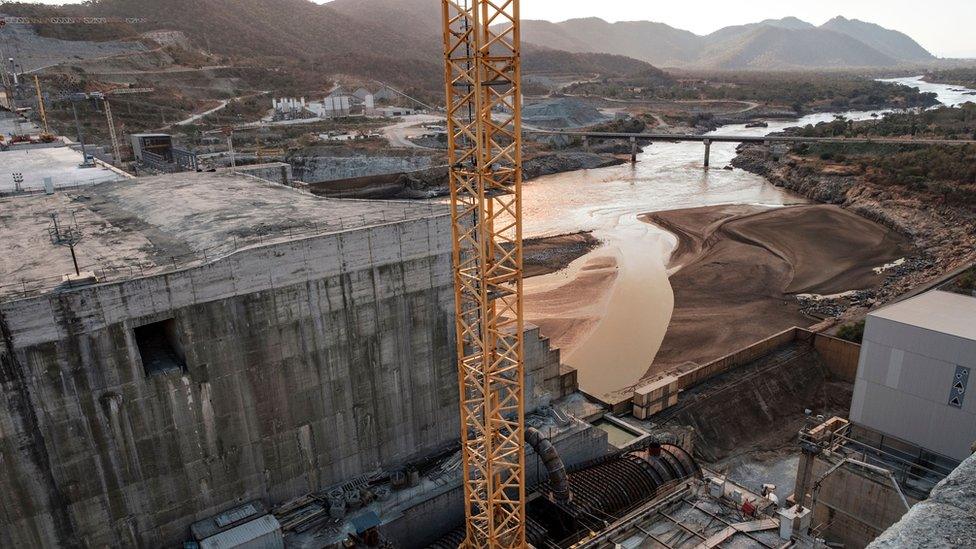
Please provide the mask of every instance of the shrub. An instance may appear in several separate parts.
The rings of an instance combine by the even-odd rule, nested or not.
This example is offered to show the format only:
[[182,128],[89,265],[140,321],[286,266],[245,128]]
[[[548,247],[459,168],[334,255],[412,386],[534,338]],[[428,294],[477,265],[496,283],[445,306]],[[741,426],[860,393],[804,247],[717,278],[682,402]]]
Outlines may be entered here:
[[838,338],[853,342],[860,344],[863,340],[865,325],[865,321],[862,320],[857,322],[843,325],[838,330],[836,335]]

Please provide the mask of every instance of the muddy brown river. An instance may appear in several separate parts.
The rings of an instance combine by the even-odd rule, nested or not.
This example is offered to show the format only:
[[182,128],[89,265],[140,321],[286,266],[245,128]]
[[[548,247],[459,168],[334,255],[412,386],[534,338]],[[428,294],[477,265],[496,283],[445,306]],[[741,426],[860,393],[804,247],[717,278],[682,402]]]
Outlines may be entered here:
[[[523,202],[526,237],[548,236],[590,230],[604,244],[560,272],[526,280],[526,317],[540,328],[562,352],[562,361],[578,370],[580,388],[595,397],[634,385],[652,363],[667,330],[674,304],[666,266],[677,240],[668,232],[638,220],[640,213],[723,204],[748,204],[779,206],[807,202],[802,198],[771,185],[764,178],[744,171],[722,169],[735,157],[735,143],[712,143],[710,171],[703,168],[704,145],[696,143],[655,143],[639,156],[637,164],[559,174],[540,178],[525,184]],[[714,133],[728,135],[764,135],[790,127],[833,120],[835,113],[820,113],[797,120],[769,122],[769,128],[746,128],[742,125],[724,126]],[[956,86],[922,83],[916,78],[903,78],[896,82],[937,93],[944,104],[954,105],[976,98]],[[858,121],[883,112],[854,112],[842,114]]]

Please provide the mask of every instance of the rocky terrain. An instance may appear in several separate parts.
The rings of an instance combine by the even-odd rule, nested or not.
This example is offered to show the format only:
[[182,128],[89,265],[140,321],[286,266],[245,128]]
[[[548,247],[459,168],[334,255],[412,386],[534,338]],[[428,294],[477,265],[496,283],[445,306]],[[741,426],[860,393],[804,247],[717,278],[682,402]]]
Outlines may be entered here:
[[899,187],[878,185],[845,166],[833,165],[788,155],[777,161],[766,147],[759,145],[741,146],[739,156],[733,160],[733,166],[764,176],[774,185],[789,189],[816,201],[838,205],[866,218],[888,227],[910,239],[916,250],[912,255],[884,270],[886,277],[880,289],[833,300],[821,300],[815,304],[805,303],[827,316],[833,316],[844,322],[861,316],[866,310],[897,297],[917,287],[976,260],[976,211],[964,205],[958,205],[935,196]]

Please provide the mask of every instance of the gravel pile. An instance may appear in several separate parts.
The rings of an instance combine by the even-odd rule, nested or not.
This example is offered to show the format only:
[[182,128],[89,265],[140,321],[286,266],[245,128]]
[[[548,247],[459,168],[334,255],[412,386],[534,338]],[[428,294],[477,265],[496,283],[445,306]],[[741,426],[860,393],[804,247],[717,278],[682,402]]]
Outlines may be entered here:
[[528,125],[540,128],[555,129],[578,128],[595,124],[608,120],[598,109],[579,99],[568,97],[548,99],[523,106],[523,122]]

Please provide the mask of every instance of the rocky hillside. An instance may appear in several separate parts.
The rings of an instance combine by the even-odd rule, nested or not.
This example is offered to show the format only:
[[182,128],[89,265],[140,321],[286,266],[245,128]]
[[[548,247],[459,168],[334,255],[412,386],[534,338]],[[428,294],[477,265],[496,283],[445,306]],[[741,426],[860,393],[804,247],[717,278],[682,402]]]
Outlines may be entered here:
[[903,33],[885,28],[875,24],[853,19],[848,19],[838,16],[824,24],[821,28],[842,33],[858,40],[870,46],[880,52],[896,59],[922,62],[934,60],[934,56],[909,36]]
[[905,34],[869,23],[838,17],[819,27],[793,17],[726,27],[704,37],[660,23],[645,21],[610,23],[598,18],[575,19],[559,23],[544,21],[523,21],[523,34],[526,41],[574,52],[601,52],[630,56],[660,66],[718,69],[802,69],[823,68],[890,67],[933,60],[934,56]]
[[760,70],[773,68],[785,70],[825,67],[881,67],[898,65],[898,60],[882,53],[845,34],[817,29],[794,29],[768,25],[761,25],[735,38],[709,45],[699,63],[707,67],[738,70],[747,69]]
[[[299,64],[317,72],[377,79],[439,91],[443,86],[440,3],[427,0],[340,0],[322,5],[306,0],[100,0],[90,3],[53,7],[24,3],[0,3],[0,12],[15,16],[78,16],[139,17],[150,21],[145,24],[112,27],[110,36],[100,26],[70,26],[46,25],[35,27],[42,36],[72,40],[86,40],[110,38],[136,40],[140,33],[164,29],[182,31],[196,47],[230,58],[252,63],[264,57],[290,64]],[[526,70],[543,73],[622,75],[654,68],[645,62],[613,55],[561,51],[553,48],[526,44],[524,48]]]

